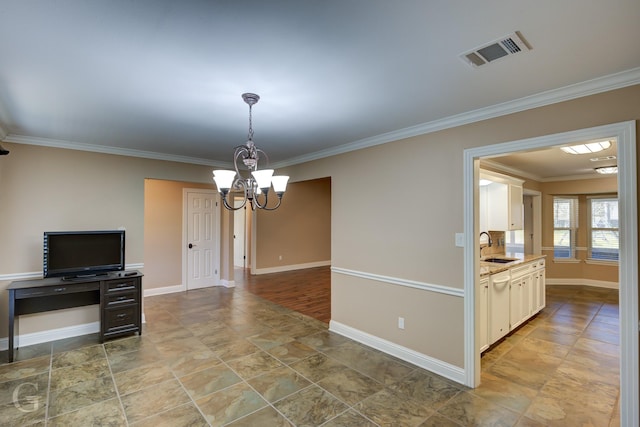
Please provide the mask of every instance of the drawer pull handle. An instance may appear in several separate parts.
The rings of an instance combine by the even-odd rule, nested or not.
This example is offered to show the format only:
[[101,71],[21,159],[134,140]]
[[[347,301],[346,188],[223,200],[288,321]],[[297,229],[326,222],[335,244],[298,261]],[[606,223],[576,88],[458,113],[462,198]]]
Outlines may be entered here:
[[117,301],[122,301],[127,299],[129,297],[125,296],[121,296],[117,298]]
[[122,313],[120,314],[118,314],[117,317],[119,319],[124,319],[126,316],[126,314]]
[[66,290],[67,289],[63,287],[61,288],[54,288],[54,291],[57,292],[62,292]]

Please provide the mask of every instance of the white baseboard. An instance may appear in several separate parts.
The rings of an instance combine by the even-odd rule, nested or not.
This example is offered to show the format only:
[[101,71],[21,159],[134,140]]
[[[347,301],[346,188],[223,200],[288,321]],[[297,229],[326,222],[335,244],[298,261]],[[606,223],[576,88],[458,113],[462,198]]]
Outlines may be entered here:
[[321,261],[308,263],[288,265],[275,267],[263,268],[252,270],[252,274],[258,275],[265,274],[290,271],[312,268],[327,266],[331,266],[331,260],[326,261]]
[[596,287],[611,289],[619,289],[619,283],[617,282],[603,281],[587,279],[575,278],[552,278],[546,277],[546,285],[574,286],[582,285]]
[[464,369],[431,357],[394,343],[332,320],[330,320],[329,330],[398,358],[464,385],[465,377],[465,373]]
[[183,285],[172,285],[174,286],[169,286],[157,288],[145,289],[143,291],[143,297],[147,297],[167,294],[181,292],[186,291],[186,287]]
[[[162,287],[158,288],[144,289],[143,293],[143,297],[148,297],[162,295],[187,291],[186,286],[182,285],[173,285],[171,286]],[[200,288],[193,288],[196,289],[204,289],[208,288],[213,287],[223,286],[227,288],[231,288],[235,287],[235,281],[220,280],[220,283],[209,286],[205,286]]]
[[[66,327],[14,336],[14,347],[17,348],[68,338],[96,333],[100,332],[100,321]],[[8,338],[2,338],[0,341],[0,351],[4,351],[8,350]],[[144,325],[146,323],[146,319],[144,313],[142,313],[141,320]]]
[[[14,346],[15,348],[22,347],[68,338],[100,332],[100,323],[98,321],[89,323],[42,331],[15,336]],[[2,338],[0,341],[0,350],[4,351],[8,349],[8,338]]]

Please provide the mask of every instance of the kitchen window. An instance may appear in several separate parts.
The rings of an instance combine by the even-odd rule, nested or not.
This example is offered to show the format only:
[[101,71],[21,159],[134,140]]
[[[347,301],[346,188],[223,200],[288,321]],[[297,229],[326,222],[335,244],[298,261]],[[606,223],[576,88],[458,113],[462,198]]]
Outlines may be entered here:
[[575,259],[576,239],[576,231],[578,223],[578,197],[554,196],[553,201],[554,237],[554,259],[565,259],[570,260]]
[[589,238],[589,259],[605,261],[619,261],[619,228],[618,201],[617,197],[607,196],[588,197]]

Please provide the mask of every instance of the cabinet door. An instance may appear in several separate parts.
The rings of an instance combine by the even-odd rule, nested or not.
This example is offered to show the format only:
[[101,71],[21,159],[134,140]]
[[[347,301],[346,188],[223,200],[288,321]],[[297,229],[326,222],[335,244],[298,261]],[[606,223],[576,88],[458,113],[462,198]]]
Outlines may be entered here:
[[521,295],[521,318],[520,323],[522,323],[529,319],[533,313],[533,309],[532,306],[534,299],[532,296],[532,275],[530,274],[522,278]]
[[546,282],[545,269],[543,268],[538,271],[538,283],[537,287],[538,297],[538,302],[537,300],[538,305],[537,310],[539,311],[543,309],[546,305]]
[[480,280],[477,290],[477,297],[479,300],[479,327],[478,346],[481,352],[488,348],[490,344],[489,339],[489,277]]
[[517,185],[509,184],[508,199],[509,197],[509,230],[519,230],[523,229],[523,191],[522,187]]
[[523,279],[521,276],[520,278],[513,280],[510,286],[510,305],[509,330],[510,330],[518,326],[522,321],[523,316],[522,305],[522,293]]
[[509,294],[510,276],[509,272],[496,274],[491,276],[490,283],[489,316],[490,345],[494,343],[509,332],[510,298]]

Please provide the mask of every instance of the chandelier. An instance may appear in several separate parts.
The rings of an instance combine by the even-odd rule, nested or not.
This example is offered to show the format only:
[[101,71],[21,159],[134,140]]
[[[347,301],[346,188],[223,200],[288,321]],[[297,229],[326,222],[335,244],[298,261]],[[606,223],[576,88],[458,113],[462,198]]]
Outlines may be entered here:
[[[234,148],[234,164],[235,170],[213,170],[213,179],[221,195],[224,206],[230,210],[237,210],[242,208],[249,202],[252,209],[275,210],[280,206],[287,184],[289,176],[273,176],[274,169],[258,169],[258,160],[263,157],[269,163],[268,157],[264,151],[256,147],[253,141],[252,116],[252,106],[256,104],[260,98],[257,94],[249,93],[243,93],[242,97],[245,103],[249,105],[249,122],[248,141],[243,145]],[[233,200],[228,200],[229,194],[233,195],[239,192],[243,192],[243,203],[237,207],[233,206]],[[271,185],[279,201],[272,207],[267,207],[269,192]],[[243,176],[237,163],[240,158],[246,169],[250,172],[247,176]]]

